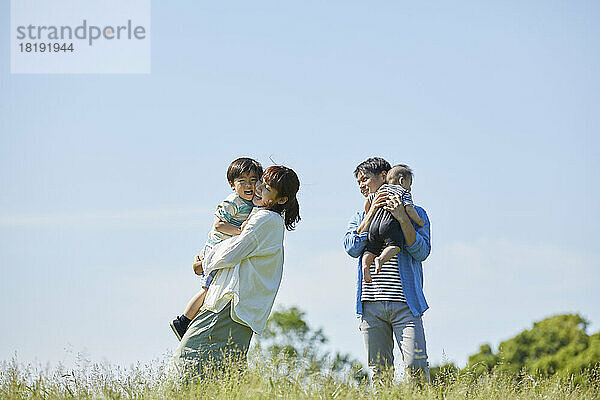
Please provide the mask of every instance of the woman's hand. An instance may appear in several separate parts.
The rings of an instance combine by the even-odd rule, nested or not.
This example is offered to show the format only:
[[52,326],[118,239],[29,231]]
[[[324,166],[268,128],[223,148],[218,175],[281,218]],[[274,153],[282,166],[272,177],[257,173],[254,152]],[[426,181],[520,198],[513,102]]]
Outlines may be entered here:
[[202,267],[203,261],[201,255],[197,255],[194,259],[193,268],[194,272],[198,275],[203,275],[203,265]]

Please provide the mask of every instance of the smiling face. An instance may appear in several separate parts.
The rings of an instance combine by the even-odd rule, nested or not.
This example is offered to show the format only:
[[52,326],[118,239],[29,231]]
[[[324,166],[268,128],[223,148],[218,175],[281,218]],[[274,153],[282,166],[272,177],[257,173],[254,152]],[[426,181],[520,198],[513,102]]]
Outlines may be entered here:
[[276,204],[283,204],[289,199],[285,196],[279,197],[276,189],[272,188],[269,184],[261,181],[256,184],[256,189],[254,192],[253,202],[255,206],[262,207],[268,206]]
[[365,197],[369,195],[368,194],[376,192],[383,183],[385,183],[386,171],[379,174],[374,174],[369,172],[365,172],[359,171],[357,174],[357,182],[359,186],[361,192]]
[[259,180],[256,185],[252,200],[255,207],[264,207],[264,203],[262,197],[262,180]]
[[243,199],[248,201],[252,201],[254,196],[255,188],[258,181],[258,176],[254,173],[247,173],[241,175],[232,182],[230,182],[231,187],[236,193],[239,196]]

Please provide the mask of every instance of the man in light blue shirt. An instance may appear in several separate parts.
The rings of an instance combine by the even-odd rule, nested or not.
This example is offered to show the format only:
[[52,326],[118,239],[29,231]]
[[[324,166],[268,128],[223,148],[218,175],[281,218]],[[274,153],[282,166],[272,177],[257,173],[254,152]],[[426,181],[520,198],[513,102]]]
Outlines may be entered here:
[[[360,330],[363,334],[369,365],[373,370],[375,378],[379,380],[390,379],[393,375],[393,338],[395,337],[410,374],[429,380],[429,372],[424,331],[421,317],[428,307],[423,291],[423,275],[421,262],[425,260],[430,252],[430,223],[425,210],[417,206],[413,207],[425,222],[423,227],[416,225],[407,215],[402,202],[397,196],[391,196],[381,191],[373,200],[368,212],[360,211],[355,214],[349,223],[344,240],[344,246],[347,253],[358,260],[358,270],[356,310],[360,318]],[[399,253],[383,266],[381,272],[375,274],[373,267],[371,284],[363,281],[361,257],[368,240],[369,225],[378,213],[389,212],[398,220],[405,242]],[[377,191],[385,181],[386,175],[391,168],[390,164],[382,158],[370,158],[357,166],[354,172],[362,194],[366,196]],[[407,165],[400,165],[411,177],[413,173]]]

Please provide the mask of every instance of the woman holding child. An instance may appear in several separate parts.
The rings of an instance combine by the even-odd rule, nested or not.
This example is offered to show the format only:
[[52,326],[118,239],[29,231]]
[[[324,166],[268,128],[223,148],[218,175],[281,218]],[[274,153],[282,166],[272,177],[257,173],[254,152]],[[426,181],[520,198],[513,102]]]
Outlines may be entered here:
[[231,359],[244,362],[253,332],[261,333],[264,329],[282,278],[283,264],[283,241],[285,229],[292,230],[300,219],[298,202],[296,196],[299,186],[299,179],[294,171],[284,166],[270,166],[264,173],[261,180],[256,185],[253,201],[258,208],[252,212],[240,234],[223,241],[206,253],[203,264],[204,274],[210,274],[214,271],[214,278],[207,291],[199,314],[189,325],[167,369],[167,375],[176,378],[191,378],[198,375],[202,376],[207,369],[222,367],[225,360]]

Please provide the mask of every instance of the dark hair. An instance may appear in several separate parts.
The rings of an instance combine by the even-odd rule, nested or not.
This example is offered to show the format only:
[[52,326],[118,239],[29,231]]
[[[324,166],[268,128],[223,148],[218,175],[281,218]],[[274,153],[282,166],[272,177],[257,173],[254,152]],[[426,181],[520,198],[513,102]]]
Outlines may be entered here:
[[276,204],[266,205],[266,209],[276,212],[283,216],[286,229],[291,231],[300,220],[299,205],[296,195],[299,189],[300,183],[297,174],[291,169],[284,166],[270,166],[265,171],[262,178],[264,183],[268,184],[272,188],[276,190],[278,197],[288,197],[288,200],[283,204]]
[[357,177],[359,172],[366,173],[370,173],[374,175],[380,174],[380,173],[389,171],[391,169],[391,165],[387,161],[382,158],[378,157],[372,157],[374,158],[369,158],[365,161],[361,162],[356,168],[354,172],[354,176]]
[[234,181],[242,175],[245,174],[255,173],[259,179],[263,174],[263,169],[260,163],[250,158],[243,158],[245,157],[234,160],[229,166],[227,172],[227,178],[230,184],[233,184]]
[[386,176],[388,183],[399,182],[401,177],[405,179],[410,179],[412,183],[413,174],[412,170],[407,165],[403,164],[399,164],[392,167],[388,172]]

